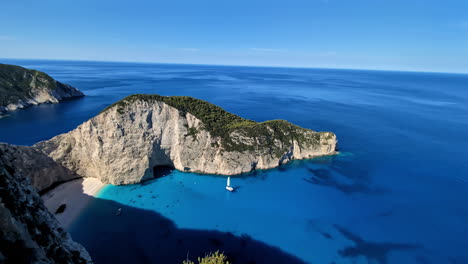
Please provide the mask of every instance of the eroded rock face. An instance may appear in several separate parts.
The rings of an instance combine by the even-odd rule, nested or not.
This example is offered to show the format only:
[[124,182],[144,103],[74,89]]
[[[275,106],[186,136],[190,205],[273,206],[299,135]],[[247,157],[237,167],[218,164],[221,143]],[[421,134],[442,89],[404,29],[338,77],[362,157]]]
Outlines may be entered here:
[[65,99],[85,96],[82,92],[72,86],[56,81],[48,75],[39,71],[27,69],[19,66],[4,64],[0,64],[0,114],[34,105],[37,105],[43,103],[57,103]]
[[22,170],[16,168],[15,162],[10,160],[10,157],[0,154],[0,263],[92,263],[90,256],[82,246],[71,239],[68,233],[61,228],[59,223],[47,209],[44,205],[42,200],[35,189],[31,184],[29,178],[22,173]]
[[325,155],[334,154],[337,142],[335,134],[328,132],[318,132],[298,127],[282,120],[269,121],[262,123],[258,123],[240,118],[204,101],[186,97],[168,97],[141,95],[135,95],[127,98],[107,109],[97,116],[84,123],[71,132],[57,136],[47,141],[40,142],[34,146],[65,167],[84,177],[97,177],[103,182],[117,185],[135,183],[153,177],[153,167],[163,165],[169,165],[179,170],[210,174],[234,175],[249,172],[253,170],[273,168],[294,159],[305,159]]
[[59,164],[42,152],[31,147],[10,145],[4,143],[0,143],[0,155],[4,159],[10,161],[15,170],[31,179],[31,183],[35,187],[37,191],[41,192],[57,184],[81,177],[75,173],[71,171],[67,168]]

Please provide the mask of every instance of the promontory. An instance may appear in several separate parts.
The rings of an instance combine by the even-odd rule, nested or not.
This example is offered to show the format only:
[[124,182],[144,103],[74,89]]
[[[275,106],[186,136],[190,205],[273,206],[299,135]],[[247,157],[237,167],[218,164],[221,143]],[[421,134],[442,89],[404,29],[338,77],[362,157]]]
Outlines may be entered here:
[[57,81],[45,73],[35,70],[27,69],[19,66],[4,64],[0,64],[0,114],[26,107],[43,103],[56,103],[65,99],[85,96],[82,92],[71,86]]
[[59,164],[83,177],[95,177],[106,183],[117,185],[136,183],[152,178],[154,169],[159,166],[169,166],[182,171],[210,174],[232,175],[250,172],[259,169],[267,169],[276,167],[295,159],[306,159],[335,153],[337,141],[336,135],[331,132],[317,132],[297,126],[283,120],[276,120],[257,122],[242,118],[206,101],[184,96],[132,95],[108,107],[95,117],[85,122],[71,132],[59,135],[49,140],[37,143],[34,147],[48,155]]

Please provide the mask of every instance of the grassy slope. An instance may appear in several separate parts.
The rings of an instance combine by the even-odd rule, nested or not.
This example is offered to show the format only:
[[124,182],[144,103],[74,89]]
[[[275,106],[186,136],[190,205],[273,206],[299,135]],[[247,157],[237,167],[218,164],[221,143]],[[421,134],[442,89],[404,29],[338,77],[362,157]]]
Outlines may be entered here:
[[[311,130],[294,125],[284,120],[273,120],[258,123],[254,121],[242,118],[226,111],[220,107],[205,101],[185,96],[169,96],[136,94],[127,97],[111,105],[101,112],[117,107],[118,113],[125,114],[125,107],[136,101],[141,101],[154,102],[158,101],[163,102],[179,110],[181,114],[190,113],[202,121],[206,129],[213,137],[219,137],[224,148],[228,151],[240,151],[257,150],[260,148],[266,148],[277,156],[281,156],[291,144],[292,140],[295,139],[302,145],[319,144],[320,137],[320,133],[305,133]],[[229,135],[233,132],[237,132],[243,135],[257,139],[255,145],[248,145],[234,142]],[[285,143],[285,147],[277,147],[274,143],[275,139]],[[189,129],[189,133],[193,136],[197,136],[195,131]]]
[[42,72],[34,70],[27,69],[19,66],[4,64],[0,64],[0,106],[5,106],[11,103],[16,103],[20,100],[29,99],[31,96],[30,92],[32,88],[31,83],[34,77],[36,77],[36,81],[35,85],[43,87],[47,89],[52,90],[56,88],[56,83],[53,78],[46,74]]

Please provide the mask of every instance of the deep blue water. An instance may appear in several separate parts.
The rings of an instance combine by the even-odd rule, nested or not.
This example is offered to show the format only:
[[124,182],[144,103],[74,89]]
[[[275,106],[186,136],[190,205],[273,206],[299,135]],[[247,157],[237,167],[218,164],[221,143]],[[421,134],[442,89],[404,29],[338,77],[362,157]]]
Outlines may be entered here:
[[[105,187],[96,199],[70,229],[73,238],[84,244],[98,263],[115,262],[147,262],[164,260],[168,263],[218,248],[242,262],[250,257],[259,263],[267,261],[266,255],[272,256],[268,263],[303,261],[309,263],[468,263],[468,165],[466,151],[468,147],[468,75],[400,72],[179,65],[60,61],[0,60],[44,71],[59,80],[81,89],[87,96],[81,99],[29,108],[0,119],[0,141],[17,144],[28,145],[70,130],[98,113],[106,106],[128,95],[136,93],[155,93],[163,95],[188,95],[209,101],[243,117],[258,121],[273,119],[285,119],[304,127],[335,132],[339,138],[340,155],[296,162],[280,168],[232,178],[232,184],[240,188],[234,193],[225,192],[225,177],[190,174],[175,171],[164,177],[139,185]],[[124,208],[121,216],[114,216],[115,209]]]

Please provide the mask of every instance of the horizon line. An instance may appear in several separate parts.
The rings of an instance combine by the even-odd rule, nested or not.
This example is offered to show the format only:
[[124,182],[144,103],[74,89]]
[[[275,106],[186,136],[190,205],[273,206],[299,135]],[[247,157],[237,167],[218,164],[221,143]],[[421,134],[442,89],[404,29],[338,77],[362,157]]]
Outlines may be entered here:
[[419,73],[447,74],[460,75],[468,75],[468,72],[454,72],[442,71],[420,70],[408,70],[386,69],[378,69],[356,68],[345,68],[323,67],[301,66],[283,66],[261,65],[253,65],[231,64],[212,64],[192,63],[170,62],[161,62],[139,61],[130,61],[108,60],[101,60],[79,59],[50,59],[28,58],[0,58],[0,60],[26,60],[49,61],[65,61],[88,62],[118,63],[139,64],[155,64],[178,65],[210,66],[240,67],[265,68],[272,68],[295,69],[308,69],[323,70],[366,71],[394,72]]

